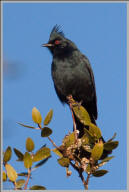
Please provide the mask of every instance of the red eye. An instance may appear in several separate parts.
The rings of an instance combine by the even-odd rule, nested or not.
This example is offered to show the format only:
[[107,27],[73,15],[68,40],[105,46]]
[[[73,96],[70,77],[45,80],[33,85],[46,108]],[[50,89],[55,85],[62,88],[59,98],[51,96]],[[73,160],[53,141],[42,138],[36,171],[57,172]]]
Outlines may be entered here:
[[55,40],[55,43],[54,41],[55,45],[59,45],[60,43],[60,41],[59,40]]

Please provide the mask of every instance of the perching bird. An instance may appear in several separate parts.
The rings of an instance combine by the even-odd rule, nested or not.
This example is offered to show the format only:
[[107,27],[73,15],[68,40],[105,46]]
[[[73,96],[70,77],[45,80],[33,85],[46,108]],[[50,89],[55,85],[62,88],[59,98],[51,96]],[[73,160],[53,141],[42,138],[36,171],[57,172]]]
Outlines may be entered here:
[[[70,40],[66,38],[65,37],[63,31],[60,30],[60,26],[55,25],[51,32],[49,40],[47,44],[43,44],[42,46],[46,47],[49,49],[53,56],[52,66],[51,71],[55,89],[58,96],[62,103],[68,103],[68,101],[67,96],[72,95],[73,99],[76,101],[81,102],[82,106],[87,110],[90,116],[92,123],[96,124],[95,120],[96,120],[98,115],[97,110],[97,103],[96,90],[94,77],[92,69],[89,61],[87,57],[81,53],[75,44]],[[80,121],[75,117],[76,124],[78,131],[79,129],[79,137],[82,137],[84,133],[84,125],[80,123]],[[111,153],[113,151],[107,151],[105,149],[101,158],[102,159],[103,159],[108,156],[107,155]],[[105,142],[102,136],[102,141]]]
[[[53,56],[52,69],[51,67],[53,82],[54,80],[54,85],[56,92],[58,96],[62,103],[63,102],[68,103],[67,96],[72,95],[72,96],[75,101],[82,102],[82,104],[88,112],[90,116],[92,123],[96,124],[95,123],[96,118],[97,120],[97,104],[96,91],[94,77],[92,69],[89,61],[87,57],[81,53],[75,44],[70,40],[66,38],[65,37],[63,32],[61,31],[59,26],[55,25],[51,32],[49,40],[47,44],[43,44],[43,46],[48,47],[48,48],[51,52]],[[80,132],[79,136],[82,136],[83,132],[83,127],[84,127],[76,118],[77,128]]]

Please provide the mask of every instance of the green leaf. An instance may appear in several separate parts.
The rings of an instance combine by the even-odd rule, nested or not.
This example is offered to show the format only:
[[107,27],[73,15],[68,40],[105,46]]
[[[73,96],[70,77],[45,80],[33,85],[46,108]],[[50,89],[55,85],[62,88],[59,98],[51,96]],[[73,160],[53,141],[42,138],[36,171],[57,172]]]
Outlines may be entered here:
[[26,140],[26,149],[28,152],[32,152],[33,151],[35,146],[34,147],[34,142],[33,141],[29,136]]
[[53,151],[53,152],[60,157],[63,157],[62,153],[57,149],[56,148],[51,150]]
[[108,142],[104,143],[104,149],[108,151],[110,151],[116,148],[117,148],[117,147],[119,143],[118,141],[110,141],[112,142]]
[[4,170],[3,173],[3,181],[4,183],[7,179],[7,176]]
[[94,138],[99,139],[101,136],[101,131],[97,126],[92,123],[90,123],[89,130],[89,131],[93,137],[96,137]]
[[51,135],[52,134],[52,130],[50,128],[46,127],[44,127],[43,129],[42,127],[41,136],[43,137],[47,137]]
[[15,148],[13,149],[15,153],[18,158],[17,162],[18,161],[23,161],[24,157],[23,153],[18,150],[18,149]]
[[91,155],[91,156],[95,161],[99,160],[103,153],[103,142],[99,142],[101,143],[96,143],[92,150]]
[[29,188],[31,190],[45,190],[47,189],[43,186],[35,185]]
[[44,159],[49,157],[50,155],[50,149],[46,147],[44,147],[40,149],[35,153],[37,154],[34,154],[33,159],[33,161],[40,161]]
[[34,166],[33,170],[43,165],[47,162],[50,157],[49,157],[45,159],[44,159],[38,163]]
[[90,145],[92,143],[95,143],[95,139],[91,133],[85,128],[84,127],[84,132],[86,137],[88,137]]
[[110,141],[114,140],[115,136],[116,138],[116,134],[115,132],[111,139],[110,139],[106,142],[112,142]]
[[109,157],[107,157],[101,161],[98,165],[100,167],[107,163],[107,162],[113,158],[115,157],[113,156]]
[[21,172],[23,173],[18,173],[18,176],[21,176],[28,177],[28,172]]
[[16,181],[16,186],[17,190],[19,188],[23,188],[21,187],[25,184],[25,180],[24,179],[20,179]]
[[68,158],[61,157],[63,158],[58,159],[58,163],[62,166],[64,167],[68,167],[70,162]]
[[107,157],[100,162],[100,163],[107,162],[115,157],[113,156],[109,156],[111,157]]
[[9,180],[15,182],[17,178],[17,173],[15,169],[9,164],[6,164],[5,166],[7,173],[7,177],[8,175]]
[[26,152],[24,156],[24,167],[28,169],[29,168],[32,166],[32,161],[33,163],[31,155],[27,152]]
[[74,132],[64,138],[63,141],[63,142],[66,148],[67,147],[68,147],[74,144],[75,142],[75,133]]
[[6,163],[11,159],[12,153],[11,147],[9,146],[6,150],[4,154],[3,161],[5,163]]
[[40,124],[41,124],[42,121],[42,117],[39,111],[35,106],[32,110],[32,118],[35,123]]
[[106,174],[107,173],[109,172],[106,170],[97,170],[99,171],[95,171],[92,175],[96,177],[100,177]]
[[89,125],[91,122],[90,116],[89,115],[85,108],[83,106],[79,106],[79,104],[73,104],[73,110],[75,114],[82,124],[83,123],[85,125]]
[[24,127],[30,128],[33,129],[37,129],[35,127],[23,124],[19,122],[17,122],[18,124]]
[[53,114],[53,110],[51,109],[48,113],[46,117],[45,116],[44,125],[48,125],[50,122],[52,118]]

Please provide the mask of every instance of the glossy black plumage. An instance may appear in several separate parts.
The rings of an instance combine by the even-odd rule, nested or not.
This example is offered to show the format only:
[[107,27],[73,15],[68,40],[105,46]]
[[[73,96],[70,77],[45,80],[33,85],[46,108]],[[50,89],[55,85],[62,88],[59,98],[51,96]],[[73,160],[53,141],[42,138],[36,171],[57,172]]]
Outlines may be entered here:
[[73,42],[65,38],[64,33],[60,30],[58,26],[55,26],[51,32],[49,41],[47,45],[53,56],[52,67],[52,76],[54,83],[55,89],[58,96],[61,101],[67,103],[67,98],[65,98],[69,95],[72,95],[75,100],[79,102],[82,101],[82,105],[86,108],[90,116],[93,123],[94,123],[97,118],[97,106],[96,91],[94,77],[92,69],[89,61],[87,57],[82,54],[77,47]]
[[[65,37],[64,33],[60,30],[60,27],[56,25],[52,30],[50,36],[48,43],[43,45],[43,46],[48,48],[52,54],[53,56],[52,66],[51,71],[55,89],[58,96],[62,103],[68,103],[67,96],[72,95],[75,101],[82,102],[82,105],[85,107],[89,114],[91,119],[92,123],[96,124],[95,120],[96,120],[98,115],[97,110],[97,102],[96,93],[95,82],[93,72],[89,61],[87,57],[81,53],[75,44],[70,40],[66,38]],[[80,121],[75,117],[77,128],[79,131],[79,137],[83,137],[82,136],[84,132],[83,127],[84,129],[84,125],[80,123]],[[113,151],[107,151],[105,149],[101,158],[102,159],[112,152]],[[102,136],[103,143],[104,142],[105,142]]]

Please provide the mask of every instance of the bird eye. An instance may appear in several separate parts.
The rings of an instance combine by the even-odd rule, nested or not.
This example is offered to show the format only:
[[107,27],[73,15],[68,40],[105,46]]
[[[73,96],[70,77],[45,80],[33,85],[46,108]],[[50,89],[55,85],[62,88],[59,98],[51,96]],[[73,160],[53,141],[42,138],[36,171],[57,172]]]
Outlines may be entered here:
[[54,44],[55,42],[55,45],[59,45],[60,44],[60,40],[55,40]]

